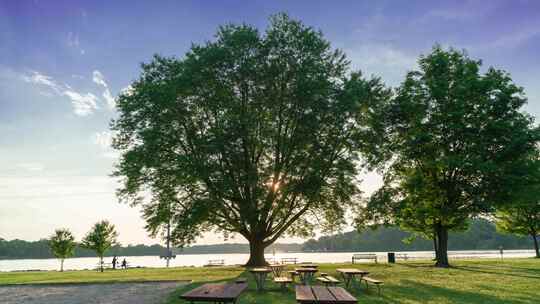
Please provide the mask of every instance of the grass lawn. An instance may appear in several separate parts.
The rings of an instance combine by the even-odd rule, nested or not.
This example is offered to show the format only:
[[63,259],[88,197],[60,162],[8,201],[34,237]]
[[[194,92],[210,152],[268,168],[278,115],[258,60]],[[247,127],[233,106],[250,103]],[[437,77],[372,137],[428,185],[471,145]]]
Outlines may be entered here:
[[[366,294],[365,285],[353,288],[351,292],[358,297],[360,303],[522,303],[540,303],[540,259],[506,259],[502,262],[498,260],[471,260],[453,261],[453,268],[447,269],[433,268],[431,262],[406,262],[393,265],[385,264],[362,264],[354,266],[371,272],[370,276],[385,281],[381,296],[377,296],[376,287],[371,287]],[[0,273],[0,284],[43,283],[119,282],[128,281],[177,280],[193,280],[193,283],[176,290],[170,297],[166,304],[185,303],[178,298],[180,294],[206,282],[228,281],[238,277],[248,277],[250,288],[241,296],[239,304],[256,303],[295,303],[293,287],[286,292],[282,292],[279,287],[268,281],[265,292],[257,292],[251,275],[242,268],[234,267],[199,268],[187,267],[185,268],[135,269],[124,271],[108,271],[100,273],[94,271],[52,272]],[[352,266],[348,264],[321,264],[319,269],[337,277],[336,268]]]

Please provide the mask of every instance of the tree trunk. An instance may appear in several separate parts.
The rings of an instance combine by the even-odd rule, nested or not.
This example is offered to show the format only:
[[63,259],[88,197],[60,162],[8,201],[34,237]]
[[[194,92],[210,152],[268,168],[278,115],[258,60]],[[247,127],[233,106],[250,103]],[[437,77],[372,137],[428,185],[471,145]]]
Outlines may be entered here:
[[266,246],[264,245],[263,241],[257,238],[253,238],[255,239],[250,240],[250,257],[248,261],[245,265],[250,267],[263,266],[267,265],[267,263],[264,256],[264,251]]
[[537,237],[536,233],[533,233],[532,237],[533,237],[535,249],[536,254],[536,258],[540,258],[540,254],[539,247],[537,239]]
[[61,267],[60,271],[63,272],[64,259],[62,257],[61,262]]
[[104,271],[103,256],[98,257],[100,258],[100,271],[103,272],[104,272]]
[[437,260],[435,266],[438,267],[446,268],[450,266],[449,264],[448,257],[448,229],[439,224],[436,228],[437,236],[437,249],[436,256]]
[[439,250],[438,252],[438,247],[437,242],[438,244],[437,235],[435,231],[433,234],[433,241],[435,256],[434,261],[437,261],[438,260]]

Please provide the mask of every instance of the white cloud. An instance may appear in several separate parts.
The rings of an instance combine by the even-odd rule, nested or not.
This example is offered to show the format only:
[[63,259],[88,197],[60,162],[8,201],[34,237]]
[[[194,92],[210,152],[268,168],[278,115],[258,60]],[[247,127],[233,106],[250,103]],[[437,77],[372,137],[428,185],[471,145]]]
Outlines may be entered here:
[[112,132],[108,131],[103,131],[101,132],[96,132],[93,136],[93,142],[98,145],[103,149],[110,148],[111,146],[113,136]]
[[130,85],[128,85],[128,86],[122,89],[121,88],[120,94],[124,95],[129,96],[133,94],[133,90],[134,90],[132,86]]
[[36,71],[32,71],[31,75],[23,75],[22,77],[23,81],[30,83],[46,86],[50,88],[58,94],[61,95],[61,86],[57,83],[50,77],[41,73]]
[[104,91],[102,95],[111,110],[115,108],[116,104],[114,97],[112,95],[103,75],[100,71],[96,70],[93,71],[93,76],[92,78],[93,82],[100,86],[104,87]]
[[15,165],[19,168],[23,169],[27,171],[34,172],[39,172],[44,170],[44,166],[40,163],[30,162],[28,163],[22,163]]
[[81,116],[87,116],[91,114],[98,108],[97,104],[98,98],[91,93],[81,94],[74,91],[67,90],[62,93],[71,99],[72,104],[74,108],[74,114]]
[[103,132],[98,132],[94,133],[92,137],[93,143],[99,146],[102,150],[103,151],[102,155],[103,157],[115,159],[119,157],[119,153],[111,148],[114,133],[110,131],[101,131]]
[[[91,93],[82,93],[75,91],[72,87],[67,84],[60,84],[51,77],[36,71],[32,71],[31,75],[23,75],[22,78],[26,82],[48,87],[55,93],[60,96],[67,96],[71,101],[75,114],[79,116],[87,116],[93,113],[98,107],[99,98]],[[40,91],[40,94],[47,96],[47,92]]]

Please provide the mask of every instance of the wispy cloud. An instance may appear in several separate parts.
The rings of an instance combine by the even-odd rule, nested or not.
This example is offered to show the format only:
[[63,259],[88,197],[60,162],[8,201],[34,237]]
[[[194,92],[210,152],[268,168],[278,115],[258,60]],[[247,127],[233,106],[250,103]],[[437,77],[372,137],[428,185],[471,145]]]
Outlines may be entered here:
[[470,0],[459,3],[461,4],[452,3],[446,6],[430,10],[424,17],[424,19],[442,19],[450,21],[464,21],[478,19],[489,15],[501,6],[505,2],[499,1],[485,1]]
[[375,43],[370,44],[362,44],[358,46],[346,49],[345,51],[352,64],[353,68],[361,69],[363,73],[376,75],[381,77],[391,85],[398,85],[408,71],[416,67],[416,57],[407,53],[404,51],[389,44]]
[[75,91],[69,90],[64,91],[64,95],[68,96],[71,100],[72,104],[74,108],[74,114],[81,116],[87,116],[93,113],[98,107],[97,105],[98,99],[94,94],[90,93],[82,94]]
[[55,81],[54,82],[53,78],[46,75],[40,73],[36,71],[32,71],[31,75],[23,75],[22,78],[25,82],[41,85],[46,86],[50,88],[58,94],[61,95],[62,93],[62,89],[60,85]]
[[44,165],[40,163],[32,162],[28,162],[30,163],[21,163],[16,165],[17,167],[26,171],[33,172],[39,172],[44,170]]
[[[98,103],[99,99],[92,93],[81,93],[76,91],[67,84],[60,84],[51,77],[36,71],[32,71],[31,75],[23,75],[22,78],[26,82],[50,88],[55,93],[60,96],[67,96],[71,101],[75,114],[79,116],[87,116],[93,113],[98,107]],[[41,94],[46,93],[47,92],[41,92]]]
[[85,51],[80,45],[79,35],[77,33],[69,32],[68,31],[67,40],[67,45],[71,48],[72,48],[76,50],[82,55],[86,54],[85,53]]
[[93,82],[100,86],[101,86],[105,89],[102,95],[105,100],[106,101],[109,108],[110,109],[114,109],[116,105],[115,99],[112,95],[103,75],[100,71],[94,69],[93,74],[93,79],[92,77]]
[[110,131],[103,131],[101,132],[97,132],[93,134],[92,139],[93,143],[97,145],[101,148],[102,152],[102,156],[115,159],[119,157],[119,153],[111,148],[114,133]]

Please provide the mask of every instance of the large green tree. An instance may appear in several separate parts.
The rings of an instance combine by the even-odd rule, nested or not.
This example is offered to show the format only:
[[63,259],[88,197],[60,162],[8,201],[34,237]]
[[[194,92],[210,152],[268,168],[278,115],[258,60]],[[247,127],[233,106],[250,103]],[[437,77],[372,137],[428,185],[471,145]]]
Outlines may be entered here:
[[374,129],[384,141],[372,154],[384,176],[384,184],[370,199],[357,222],[362,225],[369,223],[392,223],[434,239],[437,266],[448,267],[447,247],[449,230],[462,230],[471,216],[493,211],[494,206],[509,204],[524,180],[521,175],[527,172],[528,158],[534,150],[539,138],[539,130],[533,126],[533,118],[521,110],[526,101],[522,88],[514,84],[508,73],[489,67],[485,73],[480,72],[481,62],[468,57],[466,53],[452,49],[445,50],[437,45],[429,55],[419,57],[419,70],[409,72],[393,98],[376,110],[382,127]]
[[378,79],[365,80],[359,72],[349,72],[349,63],[341,51],[332,49],[321,33],[283,15],[272,16],[269,28],[262,35],[256,28],[245,25],[228,25],[220,28],[214,41],[192,46],[183,58],[167,58],[156,56],[150,63],[142,65],[142,74],[130,91],[120,96],[118,102],[119,118],[113,122],[112,128],[116,133],[114,147],[123,153],[115,175],[123,178],[123,186],[119,191],[120,198],[136,204],[143,203],[145,193],[157,198],[164,188],[176,192],[172,235],[176,245],[181,246],[192,242],[205,231],[216,230],[227,234],[240,234],[250,243],[251,254],[247,265],[265,264],[264,249],[285,234],[294,235],[309,235],[315,228],[337,226],[344,224],[344,214],[359,193],[356,180],[358,153],[370,140],[366,131],[369,127],[370,105],[390,94]]
[[67,229],[57,229],[53,235],[49,239],[49,245],[51,250],[53,254],[56,258],[60,259],[61,264],[60,271],[63,272],[64,260],[69,257],[73,256],[76,245],[74,235]]
[[115,226],[106,220],[104,220],[95,224],[92,228],[86,235],[83,239],[81,243],[81,247],[88,249],[94,250],[99,258],[99,264],[101,272],[104,270],[103,265],[103,259],[105,252],[113,246],[117,244],[117,238],[118,234],[115,229]]

